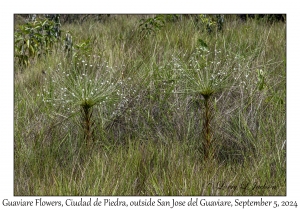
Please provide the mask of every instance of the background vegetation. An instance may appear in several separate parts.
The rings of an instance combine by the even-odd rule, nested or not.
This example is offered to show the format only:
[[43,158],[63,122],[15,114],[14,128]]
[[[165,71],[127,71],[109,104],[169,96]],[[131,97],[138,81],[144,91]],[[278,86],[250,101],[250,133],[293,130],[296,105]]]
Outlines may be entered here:
[[14,121],[14,195],[21,195],[286,195],[286,25],[284,15],[252,16],[222,15],[29,15],[15,15]]

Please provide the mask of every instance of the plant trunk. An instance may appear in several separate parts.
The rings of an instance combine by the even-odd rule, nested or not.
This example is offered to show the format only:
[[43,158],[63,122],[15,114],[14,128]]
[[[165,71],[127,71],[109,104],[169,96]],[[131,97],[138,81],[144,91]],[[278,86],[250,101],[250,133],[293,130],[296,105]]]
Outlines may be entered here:
[[203,148],[204,158],[207,159],[211,158],[213,155],[211,150],[212,136],[211,129],[212,111],[212,106],[211,101],[209,97],[206,97],[204,103],[204,117],[203,126],[203,137],[204,135]]
[[91,120],[92,114],[92,108],[88,107],[82,107],[83,117],[83,126],[84,134],[84,138],[86,142],[87,147],[90,147],[92,144],[92,118]]

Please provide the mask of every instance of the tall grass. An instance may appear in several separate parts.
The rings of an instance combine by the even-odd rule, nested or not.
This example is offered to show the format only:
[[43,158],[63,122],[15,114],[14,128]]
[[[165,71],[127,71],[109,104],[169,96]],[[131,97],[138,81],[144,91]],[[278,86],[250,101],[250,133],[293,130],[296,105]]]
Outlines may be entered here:
[[[50,54],[37,60],[35,64],[21,71],[16,64],[15,72],[14,141],[14,195],[286,195],[286,152],[285,148],[286,136],[286,38],[285,23],[272,23],[256,20],[242,22],[231,17],[224,24],[222,32],[208,32],[190,18],[183,18],[174,22],[168,21],[159,31],[143,37],[139,27],[141,17],[136,15],[116,15],[106,22],[88,21],[81,24],[62,24],[62,29],[72,34],[74,44],[87,43],[86,48],[78,49],[76,56],[67,56],[62,45],[58,43],[56,49]],[[209,87],[212,92],[207,96]]]

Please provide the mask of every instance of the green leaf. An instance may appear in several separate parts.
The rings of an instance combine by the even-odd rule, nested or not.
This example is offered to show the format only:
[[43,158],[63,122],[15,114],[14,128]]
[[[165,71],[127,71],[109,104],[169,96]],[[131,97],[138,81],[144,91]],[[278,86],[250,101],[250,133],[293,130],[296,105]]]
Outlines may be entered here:
[[34,36],[38,38],[43,38],[43,35],[39,33],[34,33]]
[[201,47],[208,48],[208,46],[203,40],[199,38],[198,41],[198,42]]
[[30,45],[29,50],[29,52],[30,56],[34,56],[35,54],[35,50],[32,45]]
[[15,37],[15,41],[14,39],[16,45],[18,43],[22,40],[23,40],[23,37]]
[[257,75],[258,81],[258,88],[261,92],[262,88],[263,90],[265,86],[265,79],[263,70],[260,69],[259,71],[257,68],[258,77]]
[[28,40],[30,39],[26,40],[26,44],[29,49],[30,45],[30,40]]

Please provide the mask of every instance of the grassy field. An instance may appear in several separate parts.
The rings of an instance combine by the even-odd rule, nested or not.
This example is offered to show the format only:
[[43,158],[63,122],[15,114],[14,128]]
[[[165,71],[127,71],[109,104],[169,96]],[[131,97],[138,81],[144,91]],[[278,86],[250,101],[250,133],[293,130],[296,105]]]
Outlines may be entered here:
[[[14,195],[154,195],[286,195],[286,24],[282,22],[270,22],[264,19],[242,21],[234,16],[225,15],[223,30],[218,30],[212,19],[204,18],[162,16],[165,20],[155,19],[153,15],[116,15],[98,20],[88,19],[79,23],[62,23],[63,36],[68,31],[72,37],[73,49],[66,52],[64,40],[58,41],[47,55],[32,59],[31,64],[25,67],[15,62],[14,79]],[[142,18],[149,21],[146,27],[146,22],[141,22]]]

